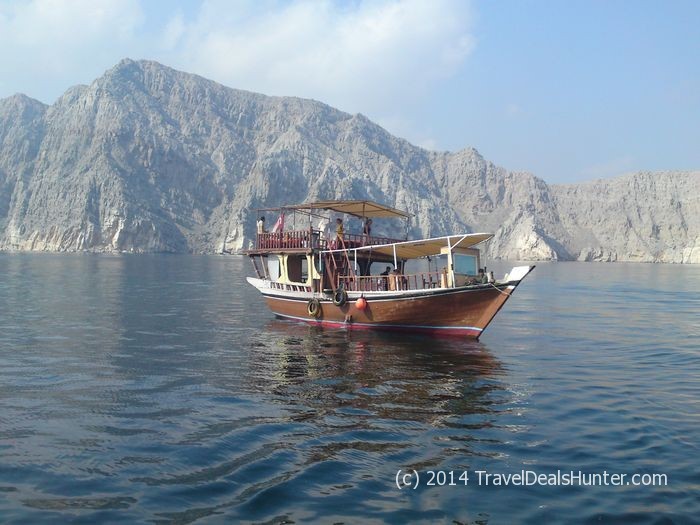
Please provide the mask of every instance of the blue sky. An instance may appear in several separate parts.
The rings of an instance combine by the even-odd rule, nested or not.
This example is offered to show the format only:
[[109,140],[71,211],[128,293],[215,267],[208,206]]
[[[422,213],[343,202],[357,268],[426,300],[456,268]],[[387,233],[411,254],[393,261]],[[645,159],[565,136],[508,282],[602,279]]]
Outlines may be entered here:
[[553,184],[613,176],[637,170],[700,169],[700,1],[534,1],[383,0],[342,2],[299,0],[187,0],[0,0],[0,98],[21,92],[50,104],[71,85],[90,82],[124,57],[153,59],[172,67],[211,78],[229,86],[275,95],[290,95],[313,98],[352,113],[361,112],[394,133],[429,149],[448,150],[475,147],[488,159],[512,171],[529,171]]

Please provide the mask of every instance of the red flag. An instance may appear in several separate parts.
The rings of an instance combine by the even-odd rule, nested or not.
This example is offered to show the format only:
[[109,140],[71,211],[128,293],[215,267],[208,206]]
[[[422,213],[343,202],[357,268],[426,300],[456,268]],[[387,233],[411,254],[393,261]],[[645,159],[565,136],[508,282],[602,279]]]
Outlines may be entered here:
[[281,213],[274,226],[273,227],[272,231],[273,233],[282,232],[284,227],[284,213]]

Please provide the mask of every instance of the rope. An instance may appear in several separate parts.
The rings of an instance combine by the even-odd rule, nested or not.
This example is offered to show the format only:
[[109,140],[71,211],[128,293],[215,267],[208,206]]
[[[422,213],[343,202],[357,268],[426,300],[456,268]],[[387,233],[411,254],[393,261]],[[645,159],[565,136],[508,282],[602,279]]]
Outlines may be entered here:
[[510,294],[505,292],[499,288],[493,283],[489,283],[491,282],[487,283],[494,288],[500,293],[504,295],[505,295],[509,296]]

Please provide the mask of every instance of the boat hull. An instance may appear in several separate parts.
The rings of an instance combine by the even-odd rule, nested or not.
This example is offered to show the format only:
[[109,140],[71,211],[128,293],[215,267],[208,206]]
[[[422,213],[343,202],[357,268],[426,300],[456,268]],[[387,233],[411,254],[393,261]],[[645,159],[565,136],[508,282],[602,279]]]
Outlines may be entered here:
[[518,282],[495,285],[471,286],[447,289],[424,290],[407,293],[390,294],[384,293],[364,294],[366,306],[362,311],[354,304],[360,293],[351,293],[345,305],[336,306],[330,298],[319,298],[321,308],[317,318],[308,314],[308,304],[313,295],[305,294],[296,296],[282,291],[261,289],[270,310],[279,317],[321,325],[354,328],[393,330],[460,336],[478,339],[496,314],[503,306],[517,286]]

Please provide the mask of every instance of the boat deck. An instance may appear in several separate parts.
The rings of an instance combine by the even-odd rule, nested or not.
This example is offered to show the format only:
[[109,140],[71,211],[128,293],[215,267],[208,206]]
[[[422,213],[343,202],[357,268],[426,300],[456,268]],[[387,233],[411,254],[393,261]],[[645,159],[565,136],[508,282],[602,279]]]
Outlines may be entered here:
[[[331,239],[325,238],[320,230],[311,230],[307,229],[257,234],[254,246],[244,253],[255,255],[273,252],[308,252],[312,250],[330,250],[340,248],[335,246],[335,238]],[[363,247],[401,242],[401,240],[385,237],[345,233],[343,237],[343,248],[347,250]]]

